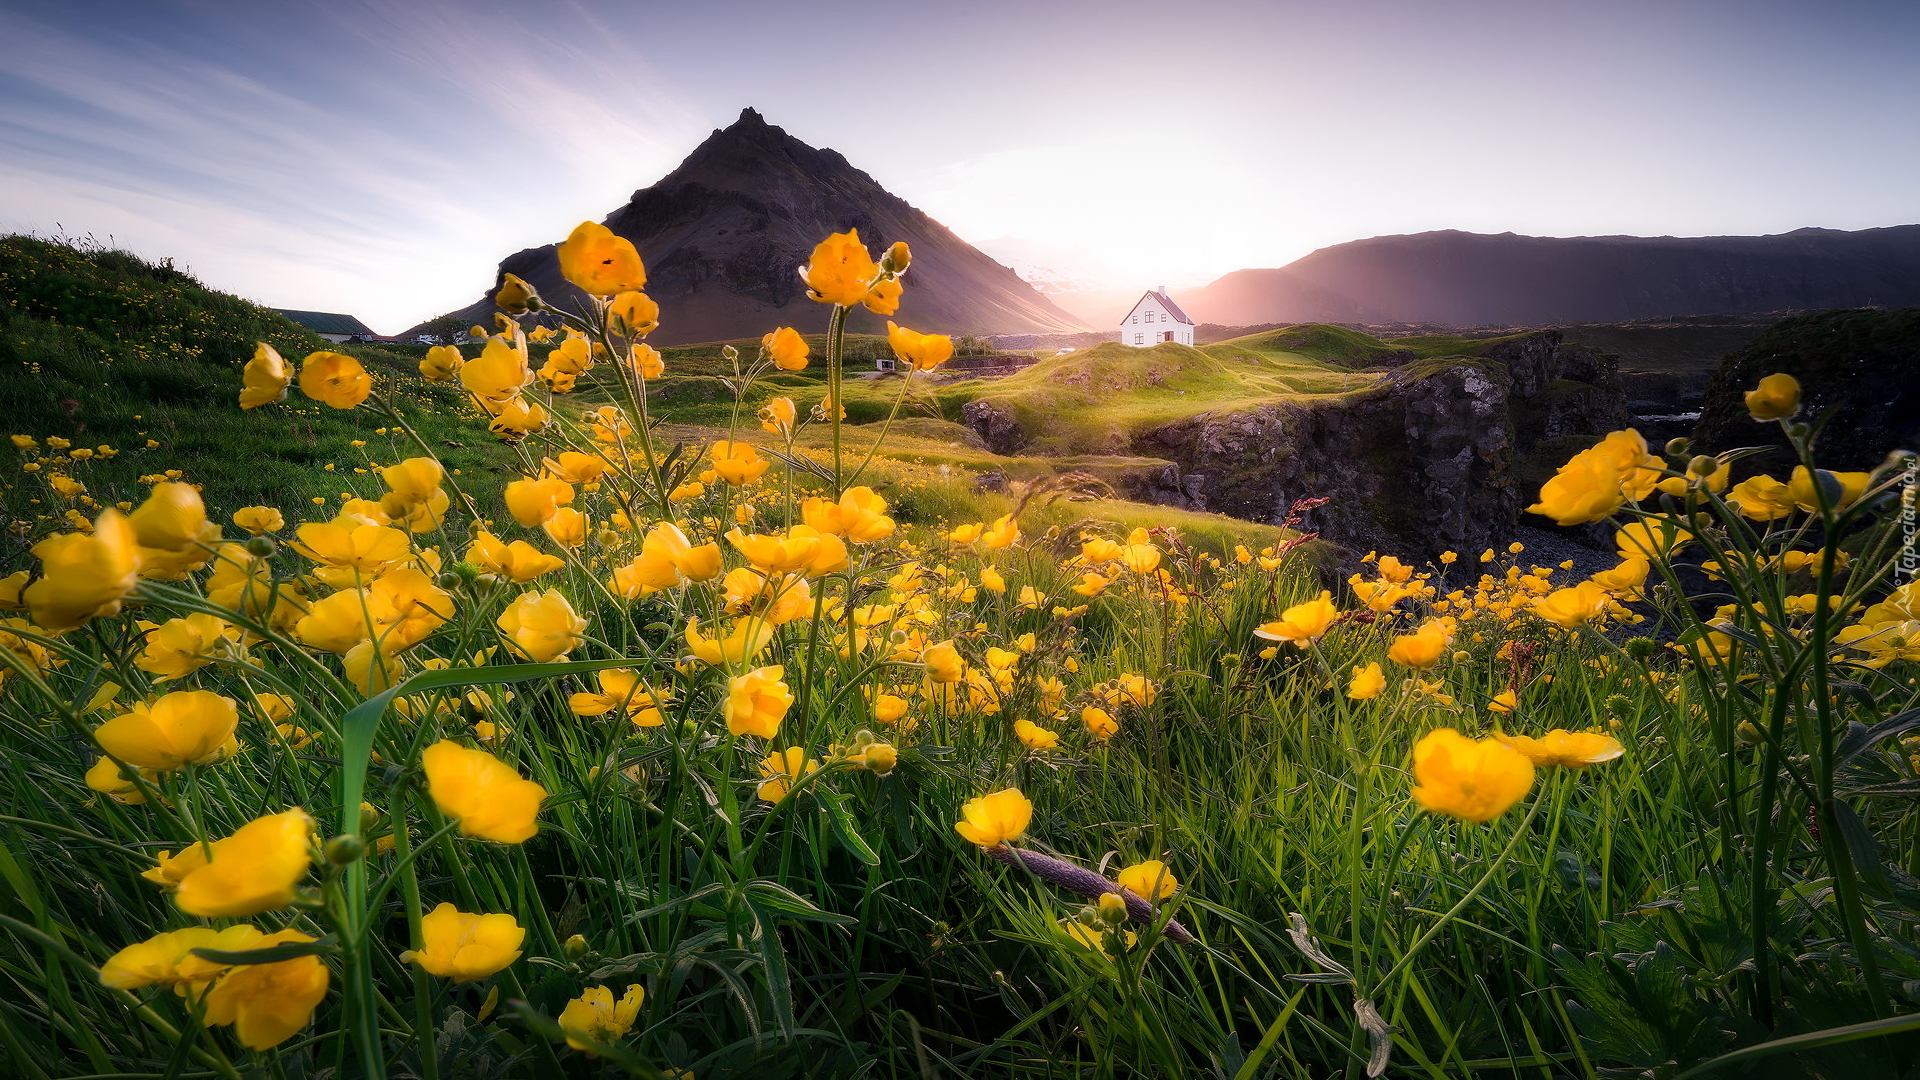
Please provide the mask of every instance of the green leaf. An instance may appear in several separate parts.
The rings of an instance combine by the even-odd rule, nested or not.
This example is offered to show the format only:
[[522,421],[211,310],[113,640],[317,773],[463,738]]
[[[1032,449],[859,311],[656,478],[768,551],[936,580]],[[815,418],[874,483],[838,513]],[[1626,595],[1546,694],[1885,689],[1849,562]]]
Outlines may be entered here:
[[776,913],[799,920],[837,925],[857,925],[859,919],[824,910],[771,879],[760,879],[747,884],[746,891],[759,906]]
[[1863,1039],[1889,1036],[1920,1029],[1920,1012],[1857,1024],[1830,1028],[1749,1046],[1711,1059],[1681,1074],[1675,1080],[1688,1080],[1737,1064],[1783,1053],[1790,1053]]
[[857,831],[850,812],[845,805],[845,796],[839,792],[816,784],[811,790],[825,810],[832,830],[839,841],[856,859],[869,866],[879,865],[879,856]]

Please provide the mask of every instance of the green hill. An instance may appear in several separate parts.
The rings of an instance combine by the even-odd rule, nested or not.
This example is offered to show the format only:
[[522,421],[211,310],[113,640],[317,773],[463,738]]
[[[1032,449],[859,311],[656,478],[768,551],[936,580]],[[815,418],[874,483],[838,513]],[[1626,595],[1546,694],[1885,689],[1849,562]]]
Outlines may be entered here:
[[[237,407],[241,367],[260,340],[270,343],[293,363],[321,347],[352,353],[366,365],[378,389],[396,399],[411,424],[457,469],[484,468],[505,459],[458,392],[421,382],[412,357],[372,347],[333,346],[276,313],[206,287],[168,262],[152,263],[126,252],[17,236],[0,237],[0,411],[7,435],[31,436],[41,447],[21,452],[22,465],[40,463],[38,470],[9,469],[0,497],[10,520],[34,523],[72,510],[94,512],[80,497],[62,498],[48,484],[49,475],[66,475],[88,486],[87,497],[102,505],[142,499],[150,477],[174,470],[197,485],[216,516],[256,502],[288,509],[316,497],[337,499],[343,491],[369,495],[378,484],[355,471],[370,459],[386,464],[417,452],[401,439],[373,435],[379,421],[307,400],[296,391],[281,405],[244,413]],[[50,437],[69,441],[82,459],[47,447]]]

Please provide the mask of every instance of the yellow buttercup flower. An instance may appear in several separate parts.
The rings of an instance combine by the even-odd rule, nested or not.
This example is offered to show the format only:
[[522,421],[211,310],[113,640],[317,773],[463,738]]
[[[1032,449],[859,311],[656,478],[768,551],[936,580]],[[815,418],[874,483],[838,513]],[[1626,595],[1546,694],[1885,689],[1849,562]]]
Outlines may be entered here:
[[775,665],[759,668],[731,679],[723,712],[730,732],[734,735],[750,734],[770,739],[775,735],[794,698],[783,680],[784,667]]
[[589,988],[579,997],[569,1001],[558,1019],[559,1025],[566,1034],[566,1041],[571,1048],[592,1053],[591,1044],[611,1044],[627,1034],[635,1024],[644,996],[644,987],[631,983],[617,1003],[610,989],[604,985]]
[[508,483],[503,490],[502,497],[510,513],[521,525],[531,528],[542,524],[554,516],[559,507],[572,504],[576,494],[572,485],[558,477],[523,478]]
[[537,812],[547,792],[541,785],[521,777],[513,767],[484,751],[467,748],[449,740],[442,740],[424,750],[420,761],[427,777],[429,792],[441,814],[458,819],[461,834],[507,843],[520,843],[538,833]]
[[195,611],[155,627],[147,633],[142,652],[135,659],[135,666],[156,676],[163,681],[182,677],[210,663],[233,656],[237,651],[238,630],[216,616]]
[[1799,509],[1812,513],[1818,510],[1816,476],[1827,478],[1837,483],[1837,495],[1830,500],[1832,509],[1837,512],[1847,509],[1863,497],[1871,482],[1871,474],[1867,472],[1832,472],[1824,469],[1811,473],[1803,466],[1796,466],[1786,486],[1786,495]]
[[1180,886],[1178,880],[1161,860],[1148,860],[1127,867],[1117,875],[1117,884],[1152,903],[1171,898]]
[[524,353],[502,339],[490,338],[480,356],[458,368],[457,373],[464,387],[491,413],[497,414],[502,405],[519,397],[522,390],[533,382],[535,376]]
[[1754,521],[1763,522],[1777,520],[1791,515],[1796,508],[1795,501],[1786,484],[1761,473],[1733,486],[1726,498],[1737,507],[1742,515]]
[[1339,612],[1332,602],[1330,591],[1322,590],[1318,597],[1313,600],[1287,608],[1279,620],[1261,625],[1253,631],[1256,636],[1269,640],[1289,642],[1303,646],[1311,644],[1324,636],[1339,616]]
[[1413,757],[1414,787],[1411,794],[1425,809],[1481,824],[1503,814],[1530,791],[1534,777],[1534,766],[1525,755],[1493,739],[1471,740],[1448,727],[1429,732],[1415,745]]
[[1016,738],[1029,750],[1042,751],[1057,747],[1060,738],[1057,732],[1044,728],[1027,719],[1020,719],[1015,721],[1013,728]]
[[1541,618],[1565,629],[1573,629],[1604,616],[1612,604],[1612,598],[1608,591],[1592,580],[1580,582],[1573,586],[1556,590],[1534,601],[1532,611]]
[[502,282],[494,297],[495,304],[509,315],[525,314],[529,309],[539,304],[539,298],[536,290],[522,278],[510,273],[504,273],[502,277]]
[[538,663],[550,662],[565,655],[583,643],[588,620],[577,613],[564,595],[555,588],[542,592],[528,591],[517,597],[495,621],[516,654]]
[[[644,293],[635,289],[618,294],[608,306],[608,320],[614,333],[627,338],[643,337],[658,328],[660,311],[659,305]],[[657,373],[642,373],[651,378]]]
[[1622,560],[1637,559],[1653,560],[1666,558],[1686,545],[1692,538],[1692,533],[1679,528],[1666,518],[1631,522],[1616,531],[1615,538],[1617,551]]
[[850,308],[864,301],[880,271],[859,239],[857,229],[851,229],[845,233],[835,233],[819,243],[812,252],[810,263],[799,271],[809,290],[810,299]]
[[804,749],[798,746],[770,754],[760,763],[759,770],[763,779],[756,789],[757,798],[770,802],[779,802],[789,793],[793,782],[820,769],[820,762],[808,757]]
[[1117,733],[1119,726],[1117,720],[1105,709],[1092,705],[1082,708],[1081,719],[1089,734],[1096,740],[1105,740]]
[[381,470],[382,479],[399,505],[406,507],[427,502],[439,492],[446,472],[440,462],[431,457],[413,457]]
[[243,387],[239,399],[241,409],[252,409],[284,400],[293,378],[291,369],[277,351],[269,344],[260,341],[253,356],[243,369]]
[[285,520],[279,509],[263,506],[251,506],[235,511],[232,516],[232,521],[235,526],[253,535],[277,532],[285,527]]
[[1754,390],[1745,393],[1744,402],[1752,418],[1757,421],[1772,421],[1790,418],[1798,412],[1800,407],[1801,387],[1793,376],[1782,373],[1774,373],[1762,378]]
[[981,847],[992,847],[1019,839],[1030,825],[1033,805],[1015,786],[969,800],[962,807],[962,820],[954,826],[963,838]]
[[168,771],[220,761],[237,747],[234,741],[238,722],[237,702],[210,691],[169,692],[150,704],[136,703],[129,713],[113,718],[94,730],[95,738],[104,751],[121,760],[139,768]]
[[[107,796],[122,805],[133,806],[144,805],[146,797],[137,784],[125,774],[121,766],[109,757],[102,756],[89,768],[83,779],[89,789]],[[150,783],[157,779],[158,773],[150,769],[136,769],[138,773]]]
[[635,344],[629,349],[628,360],[630,367],[643,379],[651,379],[658,378],[665,374],[665,365],[663,356],[650,346],[643,344]]
[[221,534],[220,527],[208,520],[200,495],[190,484],[164,482],[155,485],[146,500],[127,517],[139,548],[140,576],[153,580],[170,581],[182,580],[189,572],[200,569],[211,559]]
[[371,379],[360,363],[352,357],[340,353],[322,350],[310,354],[303,363],[299,380],[300,390],[308,397],[339,409],[351,409],[365,401],[372,389]]
[[1347,691],[1347,697],[1354,700],[1369,700],[1378,696],[1386,687],[1386,679],[1383,671],[1378,662],[1370,662],[1364,666],[1355,665]]
[[798,415],[797,408],[792,399],[787,397],[777,397],[769,400],[759,411],[758,415],[763,430],[784,436],[791,436]]
[[782,327],[762,337],[762,347],[782,371],[801,371],[807,366],[810,350],[803,337],[792,327]]
[[50,537],[37,543],[31,552],[41,560],[40,577],[21,592],[37,626],[56,633],[77,628],[93,618],[113,615],[119,611],[122,602],[138,585],[139,554],[132,525],[117,510],[108,509],[99,516],[91,534],[71,533]]
[[903,289],[901,282],[896,278],[882,278],[876,281],[863,300],[864,307],[875,314],[883,316],[892,316],[897,312]]
[[133,990],[155,985],[168,987],[184,997],[196,998],[220,975],[228,970],[229,966],[200,958],[191,951],[198,948],[222,951],[239,951],[255,947],[266,936],[255,927],[241,924],[219,930],[208,927],[192,927],[158,934],[120,950],[100,966],[99,978],[102,984],[114,989]]
[[579,511],[569,507],[559,509],[541,525],[542,530],[558,545],[568,548],[584,547],[591,524],[591,520]]
[[[363,580],[368,580],[407,560],[412,553],[407,533],[388,526],[374,525],[347,525],[328,523],[308,523],[299,527],[295,534],[294,549],[314,561],[336,569],[357,572]],[[349,584],[353,579],[352,574],[346,574],[343,580]]]
[[521,949],[526,933],[511,914],[470,914],[457,910],[453,904],[443,902],[421,917],[421,949],[402,954],[402,962],[413,962],[429,973],[463,983],[488,977],[508,967],[522,955]]
[[1423,624],[1413,633],[1396,637],[1388,649],[1388,659],[1397,664],[1414,669],[1427,669],[1437,664],[1452,641],[1452,636],[1443,622],[1434,618]]
[[544,429],[550,421],[550,415],[543,405],[516,396],[497,406],[492,412],[488,430],[510,444],[530,433]]
[[296,808],[281,813],[266,815],[249,822],[227,838],[212,843],[210,855],[197,843],[174,859],[186,862],[177,878],[175,902],[184,912],[205,917],[244,917],[290,904],[296,896],[296,886],[310,866],[312,820],[303,810]]
[[660,727],[665,722],[659,705],[666,699],[666,693],[649,690],[632,669],[609,669],[597,673],[600,693],[578,692],[569,695],[569,710],[579,716],[600,716],[616,709],[623,709],[637,727]]
[[887,327],[888,342],[897,359],[919,371],[932,371],[953,356],[954,346],[951,337],[947,335],[923,334],[901,327],[889,320]]
[[1525,736],[1511,736],[1496,731],[1493,737],[1501,743],[1524,755],[1534,766],[1559,766],[1579,770],[1589,765],[1614,759],[1624,755],[1624,746],[1615,738],[1601,731],[1571,732],[1556,727],[1538,739]]
[[[310,1022],[312,1013],[324,998],[330,981],[327,966],[318,956],[308,955],[271,963],[236,965],[206,996],[206,1023],[217,1026],[232,1024],[239,1042],[257,1051],[267,1050],[294,1036]],[[261,949],[283,944],[312,942],[314,938],[296,930],[285,930],[261,937],[251,948]]]
[[776,628],[763,619],[748,617],[733,620],[723,635],[710,637],[701,632],[699,620],[689,619],[684,636],[692,655],[714,667],[743,664],[759,656],[772,641]]
[[991,550],[999,550],[1010,546],[1018,540],[1021,534],[1017,520],[1010,514],[997,519],[983,530],[979,538],[982,545]]
[[760,458],[755,448],[749,443],[721,440],[710,445],[711,463],[714,473],[729,484],[740,486],[752,483],[767,471],[771,463]]
[[930,646],[922,652],[921,661],[925,666],[928,678],[935,683],[958,683],[963,677],[966,665],[964,660],[952,641],[948,640]]
[[447,383],[459,376],[466,363],[458,348],[452,345],[430,346],[417,367],[423,378],[432,383]]
[[466,560],[485,571],[501,577],[515,584],[522,584],[565,566],[563,558],[543,553],[523,539],[504,543],[490,533],[481,530],[467,549]]
[[641,257],[631,241],[614,233],[603,224],[582,221],[556,251],[562,275],[583,291],[596,296],[607,296],[642,289],[647,281]]

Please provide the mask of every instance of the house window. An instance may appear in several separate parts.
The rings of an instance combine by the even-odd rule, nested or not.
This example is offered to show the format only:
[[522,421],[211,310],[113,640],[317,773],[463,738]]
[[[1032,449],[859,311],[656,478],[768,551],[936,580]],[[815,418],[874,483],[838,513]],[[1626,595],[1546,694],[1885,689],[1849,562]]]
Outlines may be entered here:
[[1134,344],[1139,345],[1144,344],[1144,335],[1136,332]]
[[1139,319],[1137,315],[1130,319],[1130,324],[1138,324]]

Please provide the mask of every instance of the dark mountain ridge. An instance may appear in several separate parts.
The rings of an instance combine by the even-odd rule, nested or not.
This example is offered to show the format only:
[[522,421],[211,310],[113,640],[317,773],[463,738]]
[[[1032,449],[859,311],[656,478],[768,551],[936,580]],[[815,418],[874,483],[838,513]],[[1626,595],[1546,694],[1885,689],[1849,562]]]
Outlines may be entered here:
[[1770,236],[1664,237],[1605,236],[1560,238],[1444,231],[1378,237],[1322,248],[1281,268],[1235,271],[1179,299],[1197,321],[1239,325],[1273,322],[1422,323],[1446,326],[1537,326],[1584,322],[1621,322],[1655,317],[1920,304],[1920,224],[1853,231],[1807,228]]
[[[785,322],[811,332],[824,325],[823,307],[807,299],[796,269],[807,261],[813,246],[830,233],[855,228],[875,256],[896,239],[909,242],[915,258],[897,320],[922,332],[963,333],[1011,332],[1052,333],[1085,330],[1078,319],[1056,307],[1015,273],[966,243],[942,225],[888,191],[833,150],[810,147],[748,109],[728,129],[717,129],[673,171],[603,220],[610,229],[636,243],[648,268],[648,292],[662,307],[661,328],[651,340],[669,344],[755,337]],[[560,275],[551,243],[512,254],[501,262],[495,286],[509,271],[527,280],[552,302],[571,304],[578,294]],[[452,314],[466,321],[491,325],[491,288],[486,297]],[[885,321],[857,309],[849,327],[865,333],[883,329]]]

